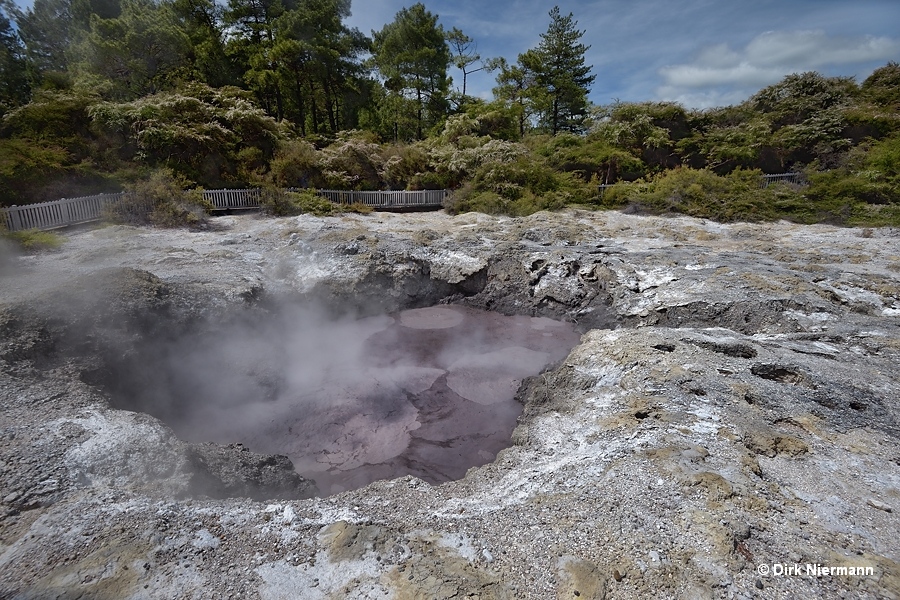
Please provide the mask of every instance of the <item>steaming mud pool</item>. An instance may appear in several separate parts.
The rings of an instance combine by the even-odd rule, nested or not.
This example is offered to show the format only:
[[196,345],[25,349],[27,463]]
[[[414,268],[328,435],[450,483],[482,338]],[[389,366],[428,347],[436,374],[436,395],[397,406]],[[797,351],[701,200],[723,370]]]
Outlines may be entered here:
[[509,441],[522,407],[514,398],[521,381],[565,357],[580,337],[572,325],[542,317],[507,316],[457,305],[444,305],[361,319],[329,320],[323,312],[305,307],[285,307],[262,318],[246,319],[140,349],[129,363],[118,364],[112,396],[117,407],[150,413],[167,422],[181,438],[193,442],[241,443],[258,453],[288,455],[299,474],[315,481],[322,496],[357,488],[376,480],[411,474],[433,484],[461,478],[469,468],[490,462]]

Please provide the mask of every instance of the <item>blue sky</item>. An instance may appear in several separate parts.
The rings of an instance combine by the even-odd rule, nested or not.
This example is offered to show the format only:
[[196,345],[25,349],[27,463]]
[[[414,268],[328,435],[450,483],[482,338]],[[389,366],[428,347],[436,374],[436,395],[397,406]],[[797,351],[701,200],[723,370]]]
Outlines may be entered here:
[[[855,76],[859,82],[887,61],[900,61],[900,0],[561,0],[557,2],[534,0],[422,0],[428,10],[438,15],[444,28],[458,27],[475,40],[483,58],[502,56],[514,63],[519,53],[536,46],[549,23],[549,11],[556,3],[564,14],[573,13],[580,30],[587,30],[582,40],[591,47],[586,56],[596,78],[589,98],[599,105],[615,101],[673,100],[694,108],[734,104],[790,73],[814,70],[827,75]],[[353,0],[349,25],[369,35],[394,19],[395,13],[415,0]],[[469,76],[468,93],[490,98],[494,80],[493,74],[477,73]],[[456,84],[461,84],[461,73],[451,69]]]

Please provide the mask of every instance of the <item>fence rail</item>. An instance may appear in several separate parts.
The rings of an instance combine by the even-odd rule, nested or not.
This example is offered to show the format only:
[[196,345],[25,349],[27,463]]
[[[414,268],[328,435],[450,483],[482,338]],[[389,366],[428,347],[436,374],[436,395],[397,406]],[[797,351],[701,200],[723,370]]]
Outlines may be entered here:
[[125,193],[112,193],[65,199],[22,206],[14,206],[9,208],[1,209],[2,213],[0,220],[9,231],[19,231],[29,229],[48,229],[98,220],[105,206],[122,198]]
[[352,191],[330,190],[317,190],[316,194],[324,197],[335,203],[350,204],[359,203],[374,207],[388,208],[393,207],[440,207],[448,192],[444,190],[400,191]]
[[216,210],[258,208],[260,205],[260,189],[221,189],[219,190],[204,190],[203,195],[204,199],[210,202]]
[[760,187],[765,188],[776,183],[785,183],[797,185],[802,185],[804,182],[803,173],[791,172],[789,173],[773,174],[763,175]]
[[[10,231],[19,231],[29,229],[50,229],[101,220],[104,207],[123,198],[126,192],[65,199],[0,209],[0,222]],[[316,190],[317,194],[335,203],[361,203],[376,208],[440,208],[448,192],[444,190],[404,191],[362,191]],[[216,210],[246,209],[259,208],[261,193],[260,189],[222,189],[203,191],[204,199],[210,202]]]

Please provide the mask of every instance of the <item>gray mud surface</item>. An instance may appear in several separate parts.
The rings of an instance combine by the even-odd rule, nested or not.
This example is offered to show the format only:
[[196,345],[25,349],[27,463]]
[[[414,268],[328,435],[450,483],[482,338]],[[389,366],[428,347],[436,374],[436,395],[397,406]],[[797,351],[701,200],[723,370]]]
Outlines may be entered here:
[[180,439],[191,442],[240,443],[255,452],[288,456],[298,474],[315,482],[322,496],[353,489],[377,480],[412,475],[433,484],[462,478],[469,468],[491,462],[499,451],[507,447],[523,406],[514,398],[521,382],[564,358],[580,338],[571,324],[540,317],[508,316],[458,305],[411,309],[390,315],[332,320],[320,311],[300,304],[274,307],[265,313],[227,323],[216,322],[177,337],[140,342],[126,358],[111,361],[104,373],[94,373],[115,408],[149,413],[169,425]]
[[[67,231],[60,251],[5,259],[0,284],[0,593],[2,598],[838,598],[900,598],[900,232],[785,224],[719,224],[698,220],[572,211],[516,219],[438,213],[271,219],[250,215],[217,218],[217,231],[193,232],[114,227]],[[515,391],[522,408],[509,446],[454,481],[433,485],[411,474],[322,498],[279,448],[263,451],[223,439],[203,443],[147,414],[124,410],[111,385],[124,367],[146,361],[142,348],[206,332],[209,323],[227,323],[272,312],[285,303],[316,304],[327,327],[347,316],[377,320],[388,313],[408,325],[453,323],[455,307],[400,313],[443,303],[512,315],[570,322],[583,335],[568,355]],[[449,362],[425,364],[412,380],[434,388],[416,411],[442,410],[441,394],[482,398],[472,371],[495,371],[490,356],[468,362],[465,354]],[[286,385],[277,361],[249,361],[261,399]],[[223,397],[236,388],[225,369],[218,372]],[[387,371],[392,340],[373,354]],[[506,350],[493,358],[528,361],[528,352]],[[410,344],[394,322],[396,339]]]

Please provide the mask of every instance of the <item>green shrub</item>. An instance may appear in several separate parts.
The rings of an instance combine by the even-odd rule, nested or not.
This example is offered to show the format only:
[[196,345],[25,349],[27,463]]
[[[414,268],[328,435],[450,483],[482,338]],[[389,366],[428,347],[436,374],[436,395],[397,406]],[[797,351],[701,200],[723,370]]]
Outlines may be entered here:
[[477,185],[469,183],[452,193],[444,207],[452,214],[475,211],[490,214],[503,214],[513,216],[526,216],[544,210],[557,210],[573,204],[585,204],[588,187],[583,185],[568,186],[560,185],[555,189],[547,190],[537,194],[526,188],[518,188],[514,195],[498,193],[497,191],[479,189]]
[[349,213],[364,214],[369,214],[374,211],[374,207],[358,202],[353,203],[344,205],[337,207],[341,212]]
[[269,177],[273,185],[280,187],[302,187],[308,185],[321,185],[322,181],[321,168],[321,159],[314,145],[304,140],[292,140],[281,143],[270,164]]
[[120,159],[142,163],[154,168],[168,168],[194,181],[211,187],[234,181],[238,177],[250,180],[271,158],[277,143],[284,135],[282,126],[254,104],[249,93],[232,87],[213,88],[201,83],[191,83],[176,91],[165,91],[142,97],[130,102],[96,102],[87,109],[93,129],[104,139],[119,148]]
[[882,205],[874,205],[858,203],[852,205],[850,215],[845,222],[849,226],[880,227],[900,227],[900,204]]
[[383,154],[384,160],[381,169],[381,177],[387,189],[411,189],[410,183],[417,175],[427,171],[429,160],[428,152],[424,145],[420,143],[412,144],[396,144],[386,147]]
[[887,201],[892,196],[890,186],[882,181],[875,181],[843,169],[810,174],[810,186],[805,192],[806,203],[792,212],[795,221],[806,223],[826,222],[845,225],[865,225],[874,226],[899,224],[900,203]]
[[601,205],[608,207],[620,207],[629,206],[655,214],[678,213],[725,222],[773,220],[781,217],[785,207],[800,199],[799,193],[785,186],[774,186],[764,189],[760,187],[761,172],[738,170],[726,176],[721,176],[704,169],[675,168],[648,179],[632,183],[619,183],[607,189],[603,195]]
[[477,191],[470,185],[466,185],[451,194],[445,203],[445,208],[452,214],[459,214],[467,212],[480,212],[488,214],[503,214],[509,212],[510,201],[491,191]]
[[312,214],[316,216],[325,216],[334,214],[340,210],[329,200],[319,196],[312,190],[305,190],[298,192],[288,192],[277,189],[266,189],[261,192],[260,206],[263,212],[275,216],[295,216],[301,214]]
[[493,159],[484,161],[477,169],[473,178],[456,190],[447,203],[446,208],[452,213],[475,211],[491,214],[504,214],[521,217],[542,210],[555,210],[573,204],[584,204],[594,201],[598,195],[596,183],[587,183],[575,173],[561,173],[551,168],[545,160],[534,154],[515,152],[511,154],[501,153]]
[[0,139],[0,186],[4,191],[0,205],[26,204],[35,201],[31,198],[49,181],[64,178],[70,165],[70,157],[67,151],[62,148],[22,139]]
[[440,190],[449,188],[451,183],[450,178],[446,173],[438,173],[425,171],[417,173],[408,179],[406,189],[414,191],[425,190]]
[[813,171],[808,174],[810,185],[804,194],[808,201],[807,205],[797,212],[797,220],[804,222],[830,222],[838,224],[875,226],[900,224],[898,213],[900,209],[900,136],[894,135],[878,142],[865,144],[851,151],[846,165],[833,170],[817,172]]
[[528,192],[539,195],[559,188],[559,177],[557,173],[542,163],[529,156],[522,156],[510,162],[488,162],[484,164],[477,170],[473,182],[479,189],[496,193],[510,200],[516,200]]
[[208,212],[214,207],[203,198],[202,189],[184,189],[189,183],[181,176],[177,176],[166,168],[152,172],[148,179],[126,186],[126,195],[118,201],[110,204],[104,209],[104,219],[113,223],[137,225],[152,225],[162,227],[200,227],[207,224]]
[[319,153],[324,187],[342,190],[377,190],[383,188],[382,174],[384,167],[380,146],[372,140],[371,134],[358,131],[348,131],[339,133],[335,142],[326,147]]
[[652,178],[631,183],[619,183],[605,190],[600,206],[611,208],[627,207],[654,214],[678,213],[725,222],[736,221],[762,221],[784,219],[807,224],[823,222],[851,226],[900,226],[900,203],[873,203],[879,185],[844,169],[809,174],[810,187],[798,189],[785,183],[760,188],[760,172],[738,170],[726,176],[719,176],[709,171],[681,168],[664,172]]
[[0,237],[12,241],[24,250],[29,251],[51,250],[60,247],[63,242],[63,238],[55,233],[33,229],[15,232],[9,232],[4,229],[0,228]]

